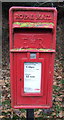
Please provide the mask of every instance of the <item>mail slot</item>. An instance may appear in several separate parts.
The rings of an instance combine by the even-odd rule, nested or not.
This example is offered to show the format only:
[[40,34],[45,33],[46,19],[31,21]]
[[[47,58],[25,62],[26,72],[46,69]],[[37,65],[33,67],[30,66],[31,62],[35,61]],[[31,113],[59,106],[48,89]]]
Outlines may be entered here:
[[56,45],[56,26],[57,16],[57,12],[55,8],[47,7],[11,7],[9,11],[9,25],[10,35],[9,33],[10,41],[10,74],[11,92],[11,99],[12,107],[15,108],[50,108],[52,105],[52,89],[53,77],[54,65],[54,61]]

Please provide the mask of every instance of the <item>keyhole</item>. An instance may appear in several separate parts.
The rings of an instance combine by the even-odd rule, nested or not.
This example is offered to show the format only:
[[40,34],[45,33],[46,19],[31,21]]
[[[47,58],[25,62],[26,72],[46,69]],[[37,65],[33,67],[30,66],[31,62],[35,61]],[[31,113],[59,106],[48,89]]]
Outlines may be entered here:
[[20,82],[22,80],[20,77]]

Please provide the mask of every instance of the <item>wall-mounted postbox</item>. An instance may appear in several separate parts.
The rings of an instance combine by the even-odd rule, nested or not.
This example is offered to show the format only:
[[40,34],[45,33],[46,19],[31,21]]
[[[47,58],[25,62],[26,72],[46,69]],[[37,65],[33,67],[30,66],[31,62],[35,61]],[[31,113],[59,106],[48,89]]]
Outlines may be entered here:
[[56,45],[56,26],[57,12],[55,8],[37,7],[12,7],[9,12],[10,36],[10,68],[11,80],[10,78],[11,84],[11,95],[12,107],[17,108],[50,108],[52,105],[52,86],[54,66],[55,47]]

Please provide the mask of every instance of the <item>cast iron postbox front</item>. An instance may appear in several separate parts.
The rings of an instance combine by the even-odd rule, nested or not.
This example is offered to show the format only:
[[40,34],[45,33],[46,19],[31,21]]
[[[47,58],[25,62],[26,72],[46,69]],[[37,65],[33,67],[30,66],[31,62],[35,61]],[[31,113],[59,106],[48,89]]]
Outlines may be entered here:
[[37,7],[11,7],[9,11],[9,18],[10,36],[10,69],[11,79],[10,77],[11,85],[11,95],[12,107],[15,108],[50,108],[52,105],[52,83],[53,79],[54,63],[55,50],[56,42],[56,26],[57,12],[55,8]]

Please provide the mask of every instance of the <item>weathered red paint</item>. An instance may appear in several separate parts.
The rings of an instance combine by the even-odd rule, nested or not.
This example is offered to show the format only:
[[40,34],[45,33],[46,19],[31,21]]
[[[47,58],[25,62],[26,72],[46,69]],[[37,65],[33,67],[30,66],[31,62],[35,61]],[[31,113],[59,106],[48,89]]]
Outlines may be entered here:
[[[11,91],[11,97],[12,107],[15,108],[50,108],[52,105],[52,89],[53,77],[54,65],[54,61],[56,45],[56,26],[57,16],[57,12],[55,8],[45,7],[11,7],[9,11],[9,21],[10,35],[9,33],[10,39],[10,73]],[[26,62],[41,62],[42,66],[41,64],[41,89],[40,87],[41,92],[39,93],[24,93],[24,63]],[[36,53],[36,58],[32,59],[30,57],[30,53]]]

